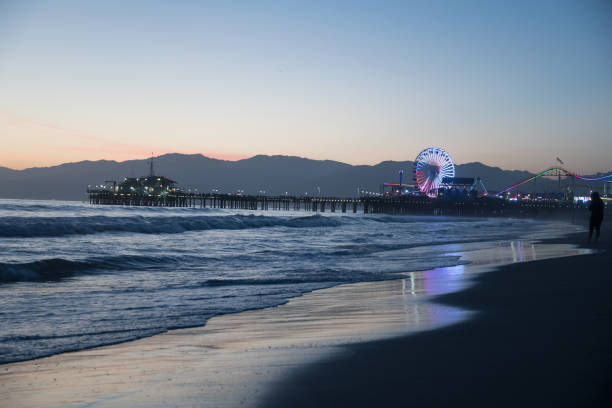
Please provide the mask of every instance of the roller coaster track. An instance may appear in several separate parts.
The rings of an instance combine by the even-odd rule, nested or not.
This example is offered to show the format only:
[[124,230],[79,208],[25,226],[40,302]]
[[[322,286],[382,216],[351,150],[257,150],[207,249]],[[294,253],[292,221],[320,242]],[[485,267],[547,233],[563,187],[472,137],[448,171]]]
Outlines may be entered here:
[[563,173],[567,176],[570,176],[580,180],[587,181],[601,181],[605,182],[612,183],[612,174],[596,178],[589,178],[577,175],[565,169],[554,167],[556,168],[551,168],[533,176],[526,179],[516,184],[506,188],[496,194],[498,196],[515,188],[543,176],[550,175],[549,173],[554,172]]

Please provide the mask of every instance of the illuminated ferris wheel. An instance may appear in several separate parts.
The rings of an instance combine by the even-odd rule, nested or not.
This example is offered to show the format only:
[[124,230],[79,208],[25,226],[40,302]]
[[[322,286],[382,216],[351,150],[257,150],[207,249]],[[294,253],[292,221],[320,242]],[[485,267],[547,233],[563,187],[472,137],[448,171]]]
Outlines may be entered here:
[[433,147],[424,150],[419,154],[415,160],[414,176],[420,191],[429,195],[435,194],[439,187],[443,185],[443,179],[447,177],[455,177],[455,166],[449,154],[444,149]]

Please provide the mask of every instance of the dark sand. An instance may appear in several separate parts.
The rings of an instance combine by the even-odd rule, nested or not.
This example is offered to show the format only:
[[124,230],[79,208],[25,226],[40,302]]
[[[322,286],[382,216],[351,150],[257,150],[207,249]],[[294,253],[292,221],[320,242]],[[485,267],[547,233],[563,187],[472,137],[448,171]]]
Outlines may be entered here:
[[[337,406],[358,407],[398,406],[433,407],[443,406],[466,407],[583,407],[587,406],[612,407],[612,241],[609,227],[599,244],[590,246],[602,250],[596,254],[536,261],[505,266],[493,272],[476,275],[474,286],[462,291],[438,297],[437,302],[479,312],[473,319],[448,327],[394,339],[349,345],[342,352],[300,369],[276,383],[272,390],[259,404],[263,407]],[[549,242],[585,244],[587,234],[577,234]]]

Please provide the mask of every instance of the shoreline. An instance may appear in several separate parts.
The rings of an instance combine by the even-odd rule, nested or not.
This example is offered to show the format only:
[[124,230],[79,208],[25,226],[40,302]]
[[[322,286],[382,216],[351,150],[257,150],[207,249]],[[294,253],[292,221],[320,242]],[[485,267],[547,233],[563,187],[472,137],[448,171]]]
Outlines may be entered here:
[[[276,383],[258,405],[263,407],[300,406],[409,406],[511,407],[608,406],[612,401],[612,297],[612,277],[610,273],[612,240],[604,230],[600,243],[593,246],[598,252],[580,257],[566,257],[505,265],[475,277],[472,285],[459,291],[435,297],[432,302],[476,312],[472,318],[453,325],[398,338],[347,345],[345,351],[300,368]],[[586,232],[545,240],[549,244],[562,243],[585,244]]]
[[[127,340],[123,339],[79,348],[71,349],[70,348],[37,356],[7,361],[0,361],[0,368],[4,365],[38,360],[66,353],[72,353],[116,345],[128,342],[132,342],[177,330],[191,329],[202,327],[207,324],[210,319],[232,314],[277,307],[285,304],[291,300],[316,291],[323,290],[333,287],[360,283],[377,282],[385,280],[398,280],[411,273],[418,273],[424,271],[414,270],[407,272],[396,272],[397,277],[391,278],[386,277],[380,280],[348,282],[344,283],[334,282],[328,286],[324,286],[320,288],[310,289],[290,297],[285,298],[283,302],[275,305],[265,306],[258,306],[252,309],[245,309],[240,311],[215,315],[209,318],[206,322],[197,324],[170,328],[156,333],[133,337]],[[478,247],[482,245],[496,245],[511,241],[507,240],[498,241],[468,240],[460,240],[453,243],[431,243],[422,247],[447,247],[445,256],[461,255],[465,252],[474,253],[480,249],[473,250],[469,247]],[[521,241],[540,242],[559,235],[559,231],[546,231],[544,232],[532,232],[531,236],[527,236],[523,238],[513,238],[512,241]],[[494,265],[515,262],[518,260],[507,256],[503,259],[498,259],[492,264],[490,259],[483,262],[486,264]],[[471,267],[483,263],[482,260],[476,260],[470,259]],[[457,247],[466,247],[465,251],[458,250]],[[439,218],[444,216],[432,216],[432,218]],[[345,216],[340,213],[335,216]],[[485,250],[495,250],[493,247]],[[250,216],[254,213],[249,212]],[[319,216],[318,213],[313,216]]]
[[[466,318],[468,311],[427,301],[431,296],[457,290],[468,282],[462,275],[491,268],[491,255],[494,249],[466,252],[477,258],[472,264],[413,273],[402,279],[341,285],[304,294],[280,306],[214,317],[204,327],[175,330],[131,342],[56,355],[39,359],[5,364],[0,367],[0,391],[9,397],[7,406],[51,406],[93,403],[103,406],[143,406],[175,404],[197,406],[203,398],[214,405],[233,406],[245,403],[252,405],[274,388],[274,383],[326,357],[344,354],[351,344],[364,344],[386,338],[396,338],[411,333],[434,329]],[[421,283],[430,282],[428,295],[420,293],[407,302],[406,293],[419,279],[409,279],[431,272],[430,280],[420,278]],[[170,384],[181,389],[181,395],[170,396],[167,389]],[[431,288],[431,282],[445,282],[447,287]],[[442,280],[434,272],[447,274]],[[165,384],[164,392],[157,389],[160,384]],[[406,321],[408,315],[412,315],[410,323]],[[407,304],[413,308],[408,314]],[[507,247],[501,251],[509,254]],[[454,274],[457,280],[449,279]]]

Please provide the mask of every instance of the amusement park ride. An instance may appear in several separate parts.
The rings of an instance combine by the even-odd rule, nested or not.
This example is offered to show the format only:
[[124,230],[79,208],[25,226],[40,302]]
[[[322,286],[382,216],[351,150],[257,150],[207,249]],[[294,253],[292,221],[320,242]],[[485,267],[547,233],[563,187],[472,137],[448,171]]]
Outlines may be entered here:
[[[508,187],[502,190],[495,195],[500,196],[514,189],[531,181],[534,181],[541,177],[558,177],[560,184],[561,176],[571,177],[573,181],[578,180],[595,182],[596,181],[607,183],[612,183],[612,174],[595,178],[589,178],[577,175],[563,168],[554,167],[539,173],[520,182],[514,185]],[[605,189],[605,183],[604,186]]]
[[[416,185],[403,184],[403,177],[404,171],[400,169],[400,184],[384,183],[383,188],[385,195],[402,195],[406,194],[417,195],[425,195],[431,197],[437,197],[446,193],[454,191],[468,192],[474,196],[487,196],[489,193],[480,177],[468,178],[455,177],[455,166],[451,157],[444,149],[437,147],[432,147],[423,150],[415,159],[414,170],[414,179]],[[604,182],[604,196],[605,194],[605,183],[612,183],[612,174],[594,178],[580,176],[561,167],[553,167],[501,190],[493,195],[497,197],[507,197],[511,191],[541,177],[557,177],[561,187],[561,177],[570,178],[574,181],[578,180],[590,182]]]
[[415,160],[414,171],[414,177],[415,185],[404,184],[402,183],[404,171],[400,169],[400,184],[384,183],[383,188],[387,190],[385,194],[401,195],[405,194],[420,195],[425,195],[431,197],[437,197],[441,192],[458,191],[466,191],[482,195],[488,195],[488,191],[480,177],[455,177],[455,166],[451,157],[444,149],[436,147],[432,147],[421,151]]

